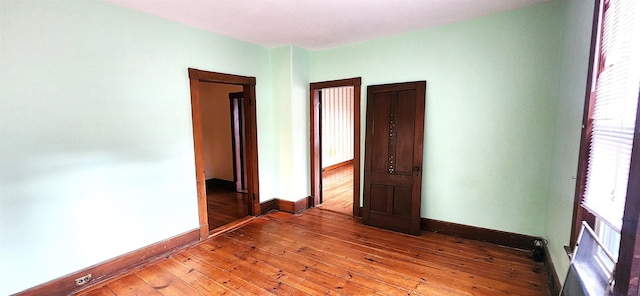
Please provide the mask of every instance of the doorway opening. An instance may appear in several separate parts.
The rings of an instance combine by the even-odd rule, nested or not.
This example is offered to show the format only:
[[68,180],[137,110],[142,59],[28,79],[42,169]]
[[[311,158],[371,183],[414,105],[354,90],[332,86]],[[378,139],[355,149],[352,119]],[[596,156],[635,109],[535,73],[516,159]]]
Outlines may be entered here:
[[208,221],[210,231],[246,217],[249,213],[249,203],[246,192],[242,187],[244,164],[242,150],[242,140],[243,130],[240,124],[242,114],[240,105],[243,95],[241,85],[226,84],[209,82],[201,82],[200,87],[200,107],[202,127],[205,180]]
[[310,83],[311,122],[311,181],[314,206],[320,206],[325,209],[331,210],[355,216],[360,216],[360,96],[361,78],[347,79],[314,83]]
[[258,185],[256,120],[255,111],[255,78],[189,69],[191,96],[194,149],[200,230],[200,239],[208,238],[210,232],[249,215],[255,215],[260,213]]

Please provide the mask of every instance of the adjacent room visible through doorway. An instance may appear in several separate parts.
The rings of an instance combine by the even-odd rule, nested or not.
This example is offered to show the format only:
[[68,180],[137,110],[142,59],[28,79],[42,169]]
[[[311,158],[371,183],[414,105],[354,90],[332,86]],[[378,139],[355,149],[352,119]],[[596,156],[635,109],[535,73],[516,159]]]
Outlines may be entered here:
[[322,188],[322,208],[352,215],[353,199],[353,153],[354,139],[353,135],[354,119],[354,105],[353,86],[345,86],[343,87],[325,88],[320,90],[321,109],[320,113],[321,119],[320,127],[321,147]]
[[311,188],[314,206],[354,216],[360,216],[360,96],[361,78],[354,78],[310,83],[310,103],[312,107],[310,116],[311,136]]
[[242,94],[244,86],[218,83],[202,83],[200,90],[200,105],[202,124],[204,163],[208,220],[209,229],[212,230],[245,217],[249,215],[249,202],[243,177],[244,167],[242,142],[243,134],[242,117],[241,101],[243,96],[237,96],[238,93]]

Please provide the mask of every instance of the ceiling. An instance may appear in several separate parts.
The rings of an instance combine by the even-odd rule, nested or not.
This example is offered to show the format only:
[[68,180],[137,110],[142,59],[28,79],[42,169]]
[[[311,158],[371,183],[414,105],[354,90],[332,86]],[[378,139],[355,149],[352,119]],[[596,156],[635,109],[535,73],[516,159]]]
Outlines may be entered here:
[[520,8],[549,0],[107,0],[127,7],[178,22],[241,40],[271,48],[283,45],[294,45],[310,50],[323,49],[355,43],[478,17]]

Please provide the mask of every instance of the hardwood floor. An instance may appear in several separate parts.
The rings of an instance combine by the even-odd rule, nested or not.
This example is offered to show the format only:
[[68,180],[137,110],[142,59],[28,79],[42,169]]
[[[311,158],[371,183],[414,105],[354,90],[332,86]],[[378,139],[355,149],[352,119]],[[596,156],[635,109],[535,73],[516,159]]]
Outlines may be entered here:
[[207,205],[209,229],[212,230],[245,217],[248,215],[248,201],[247,194],[239,193],[232,190],[216,187],[207,187]]
[[259,217],[239,228],[201,242],[159,262],[83,292],[79,295],[468,295],[550,295],[543,265],[532,260],[529,252],[509,248],[482,242],[467,240],[426,232],[419,236],[412,236],[362,225],[358,219],[335,212],[315,208],[298,215],[276,212]]
[[324,171],[322,175],[322,193],[323,203],[319,206],[323,209],[330,210],[350,215],[352,215],[353,207],[353,164],[349,164],[333,169]]

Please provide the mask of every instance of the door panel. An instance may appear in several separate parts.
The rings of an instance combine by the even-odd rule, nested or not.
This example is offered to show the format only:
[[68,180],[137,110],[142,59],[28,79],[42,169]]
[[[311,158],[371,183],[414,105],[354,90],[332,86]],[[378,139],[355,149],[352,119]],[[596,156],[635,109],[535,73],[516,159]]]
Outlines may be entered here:
[[422,156],[426,81],[417,82],[372,86],[367,87],[367,117],[365,153],[363,223],[369,225],[417,235],[420,231],[420,214],[422,173]]
[[[395,119],[397,129],[396,130],[397,137],[395,137],[396,141],[396,154],[400,156],[407,155],[412,155],[414,144],[415,132],[414,128],[415,120],[415,105],[416,91],[400,91],[397,106],[397,114],[400,114]],[[400,157],[396,159],[395,174],[411,176],[414,165],[411,157]]]
[[372,150],[372,172],[386,172],[388,167],[387,158],[389,154],[388,136],[389,132],[389,125],[387,124],[390,111],[391,93],[380,93],[375,94],[376,98],[373,102],[373,106],[372,115],[373,119],[372,124],[380,123],[376,127],[376,133],[372,134],[371,146],[375,147],[377,148]]
[[370,209],[371,211],[384,212],[386,211],[387,205],[386,199],[387,193],[387,188],[386,186],[376,185],[372,185],[371,187],[372,203]]
[[394,188],[393,211],[393,215],[410,216],[411,214],[411,187],[402,187],[396,186]]

